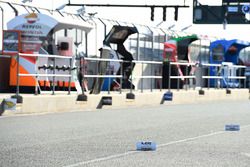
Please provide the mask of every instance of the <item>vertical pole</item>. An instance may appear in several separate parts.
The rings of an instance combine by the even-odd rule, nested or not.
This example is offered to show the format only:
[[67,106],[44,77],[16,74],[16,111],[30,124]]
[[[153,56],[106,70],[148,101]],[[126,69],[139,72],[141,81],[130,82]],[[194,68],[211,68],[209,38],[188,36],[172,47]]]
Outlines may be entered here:
[[222,66],[217,68],[219,68],[219,77],[222,77],[217,79],[219,79],[219,89],[221,89],[223,77],[222,73],[223,75],[222,69],[223,67]]
[[68,30],[66,28],[64,31],[64,36],[67,37],[68,35]]
[[[82,78],[80,77],[82,80],[80,82],[81,84],[80,87],[81,85],[82,95],[85,95],[84,88],[83,89],[85,77],[85,65],[84,61],[85,63],[84,56],[83,54],[81,57],[80,55],[80,76],[82,76]],[[81,43],[83,40],[83,32],[81,29]],[[85,44],[85,53],[87,49],[86,43]],[[86,36],[85,39],[86,41]]]
[[88,57],[88,34],[89,33],[85,32],[85,56]]
[[214,88],[217,89],[217,84],[218,86],[217,79],[216,77],[218,76],[217,70],[217,66],[214,67],[215,74],[215,78],[213,79],[214,81]]
[[180,75],[178,70],[177,75],[178,73],[177,84],[177,91],[179,91],[180,87],[180,82],[179,77]]
[[169,68],[168,81],[168,90],[170,93],[171,80],[171,62],[169,60]]
[[[246,81],[247,77],[244,75],[245,76],[244,83],[244,87],[246,90]],[[246,70],[246,69],[245,68],[245,70]]]
[[79,30],[75,29],[75,42],[76,46],[75,44],[76,49],[75,50],[75,55],[79,54],[77,53],[78,49],[78,45],[79,47],[78,42],[78,31]]
[[36,81],[35,86],[35,95],[38,95],[38,63],[39,59],[38,61],[38,56],[36,56],[35,69],[35,74],[36,72],[35,81],[36,79],[35,83]]
[[84,57],[79,58],[82,60],[80,60],[81,62],[81,68],[80,72],[82,76],[82,80],[81,82],[82,86],[81,84],[82,92],[83,96],[85,93],[84,83],[85,79],[85,67],[86,69],[85,65],[85,61]]
[[135,59],[140,60],[140,34],[138,32],[137,37],[137,56],[136,54],[137,58]]
[[[200,38],[199,45],[199,60],[198,58],[199,62],[199,66],[197,67],[201,67],[201,72],[200,85],[201,89],[200,90],[204,89],[203,88],[204,79],[203,78],[203,69],[204,71],[202,63],[202,59],[201,55],[203,55],[201,54],[202,42]],[[205,56],[207,54],[205,53],[204,53]],[[197,85],[197,82],[194,84]],[[206,52],[206,48],[205,51]]]
[[20,61],[20,56],[18,52],[17,57],[17,75],[16,73],[17,77],[17,81],[16,86],[17,84],[16,91],[16,97],[18,98],[20,92],[19,91],[19,82],[20,84],[19,78],[20,80],[19,76],[19,72],[20,64],[19,65]]
[[227,81],[226,90],[229,90],[229,85]]
[[133,69],[132,71],[133,65],[133,61],[131,61],[131,80],[130,89],[130,93],[132,93],[132,89],[133,77]]
[[[97,59],[96,61],[96,75],[99,75],[99,63],[100,63]],[[99,78],[98,77],[94,78],[96,79],[96,85],[99,85]]]
[[[85,57],[88,57],[88,34],[89,33],[85,32]],[[84,66],[83,70],[83,82],[82,82],[84,87],[85,83],[84,85],[85,80],[85,77],[84,76],[87,72],[86,69],[87,69],[85,65],[85,61],[88,61],[84,59],[84,56],[83,58],[83,65],[84,63],[83,68]],[[85,89],[85,87],[83,90],[84,93]],[[89,86],[87,85],[86,85],[87,87]],[[98,66],[98,63],[97,64]]]
[[[238,79],[239,87],[240,89],[241,87],[241,79]],[[241,66],[239,69],[239,75],[241,78]]]
[[74,58],[71,58],[70,60],[69,58],[70,64],[69,73],[70,77],[69,75],[68,88],[68,95],[70,95],[71,91],[71,84],[72,70],[73,70],[72,65],[72,60]]
[[55,70],[56,66],[56,61],[55,63],[56,59],[54,56],[53,61],[53,79],[52,83],[53,81],[53,86],[52,95],[55,95],[55,72],[56,68]]
[[[186,86],[185,90],[187,91],[189,86],[188,78],[185,79]],[[184,75],[189,76],[188,73],[188,66],[190,65],[186,65],[185,70],[186,70],[186,74]]]
[[224,67],[222,65],[220,68],[220,76],[223,78],[220,78],[220,89],[223,89],[223,83],[224,71]]
[[[229,76],[231,77],[232,76],[232,72],[233,68],[229,68],[228,66],[229,70]],[[233,83],[232,84],[232,88],[234,89],[234,86],[233,81],[235,81],[231,78],[230,77],[229,82]]]
[[[149,84],[151,84],[150,88],[152,93],[153,89],[153,78],[152,77],[150,79],[151,83]],[[150,64],[151,72],[150,71],[151,75],[150,73],[151,77],[153,74],[153,66],[152,68],[153,64],[154,63]]]
[[2,29],[1,29],[3,32],[4,28],[4,11],[2,7],[0,5],[0,9],[2,14],[2,26],[1,24]]
[[[151,43],[152,47],[151,45],[152,52],[151,61],[153,61],[154,53],[154,33],[150,28],[149,26],[148,28],[151,32],[152,38]],[[150,82],[151,86],[150,87],[152,93],[153,90],[153,78],[150,78]],[[151,75],[150,73],[151,77],[153,74],[153,62],[150,66],[151,73],[150,71]]]
[[141,71],[142,69],[141,78],[141,94],[143,91],[143,65],[144,63],[142,61],[142,67]]
[[[203,89],[203,81],[204,79],[203,79],[203,65],[202,64],[200,64],[201,65],[200,67],[201,67],[201,85],[200,86],[201,88],[200,88],[201,91]],[[201,62],[200,62],[201,63]]]
[[[216,78],[216,88],[219,89],[219,78]],[[216,67],[216,73],[217,75],[215,76],[219,77],[219,67]]]
[[[208,86],[208,90],[210,87],[210,78],[207,78]],[[208,76],[210,76],[210,66],[208,66]]]
[[107,30],[106,31],[107,28],[105,27],[107,27],[105,23],[104,23],[102,19],[98,18],[104,26],[104,40],[106,38],[106,34]]
[[248,81],[248,86],[249,92],[250,94],[250,81]]
[[[121,62],[120,75],[121,75],[120,80],[120,95],[122,93],[122,89],[123,77],[123,62]],[[131,74],[132,76],[132,71]]]
[[[108,94],[110,94],[110,83],[111,85],[110,77],[108,77]],[[109,66],[108,73],[111,77],[111,67],[109,62]]]
[[[193,84],[193,90],[195,90],[197,81],[196,78],[195,72],[192,74],[192,77],[195,77],[195,78],[192,78]],[[198,66],[194,65],[196,66],[195,68],[196,70]]]
[[161,75],[160,84],[160,93],[162,90],[162,86],[163,74],[162,75],[163,71],[163,63],[161,64],[160,77]]

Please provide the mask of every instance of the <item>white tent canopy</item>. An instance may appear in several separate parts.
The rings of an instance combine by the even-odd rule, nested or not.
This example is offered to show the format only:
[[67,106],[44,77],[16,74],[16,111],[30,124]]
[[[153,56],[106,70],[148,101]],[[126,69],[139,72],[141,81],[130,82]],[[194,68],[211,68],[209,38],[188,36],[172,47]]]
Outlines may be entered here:
[[63,29],[78,29],[84,31],[88,33],[89,32],[93,29],[93,25],[88,22],[83,20],[83,19],[76,15],[64,13],[61,16],[58,12],[54,12],[52,16],[52,14],[48,12],[48,14],[47,15],[53,18],[58,21],[58,24],[55,26],[54,31],[57,31]]
[[93,29],[93,26],[89,23],[85,21],[78,16],[71,15],[67,14],[60,15],[60,14],[56,12],[52,14],[49,12],[45,13],[47,14],[35,13],[31,13],[20,15],[14,18],[7,23],[8,29],[14,29],[18,30],[27,31],[31,29],[35,26],[41,25],[41,31],[46,31],[43,33],[47,34],[49,29],[54,29],[54,32],[63,29],[79,29],[84,31],[88,33],[89,32]]

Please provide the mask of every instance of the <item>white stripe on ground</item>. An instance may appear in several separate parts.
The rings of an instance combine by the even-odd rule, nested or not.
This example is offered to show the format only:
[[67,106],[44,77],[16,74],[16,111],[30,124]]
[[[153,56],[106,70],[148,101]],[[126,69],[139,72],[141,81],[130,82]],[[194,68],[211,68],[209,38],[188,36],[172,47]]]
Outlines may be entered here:
[[250,153],[240,153],[243,155],[249,158],[250,158]]
[[[129,151],[124,153],[118,154],[117,154],[105,157],[93,159],[92,160],[84,161],[69,165],[63,167],[77,167],[83,165],[85,165],[98,162],[105,161],[122,157],[133,154],[141,152],[139,151]],[[167,146],[176,144],[180,143],[184,143],[190,141],[196,140],[199,139],[213,136],[226,133],[226,131],[218,131],[216,132],[215,132],[198,136],[184,139],[175,141],[170,141],[172,142],[165,143],[158,145],[158,148],[162,148]],[[250,127],[250,123],[249,125],[241,126],[240,129],[244,129]],[[245,156],[249,156],[250,158],[250,154],[244,154]]]

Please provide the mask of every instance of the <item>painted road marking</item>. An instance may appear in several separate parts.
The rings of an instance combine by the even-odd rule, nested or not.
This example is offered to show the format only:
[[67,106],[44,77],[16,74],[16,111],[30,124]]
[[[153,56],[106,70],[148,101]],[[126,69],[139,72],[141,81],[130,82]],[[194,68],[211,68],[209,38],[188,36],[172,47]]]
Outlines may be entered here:
[[[105,161],[122,157],[133,154],[138,153],[140,153],[140,151],[129,151],[124,153],[118,154],[117,154],[105,157],[93,159],[92,160],[84,161],[69,165],[63,167],[77,167],[83,165],[85,165],[98,162]],[[198,136],[184,139],[175,141],[173,141],[166,143],[161,144],[157,147],[161,148],[172,145],[180,143],[184,143],[189,141],[193,141],[199,139],[213,136],[222,134],[229,133],[226,131],[219,131],[215,132]],[[250,127],[250,123],[249,125],[242,126],[241,129],[244,129]]]
[[243,155],[249,158],[250,158],[250,153],[240,153]]

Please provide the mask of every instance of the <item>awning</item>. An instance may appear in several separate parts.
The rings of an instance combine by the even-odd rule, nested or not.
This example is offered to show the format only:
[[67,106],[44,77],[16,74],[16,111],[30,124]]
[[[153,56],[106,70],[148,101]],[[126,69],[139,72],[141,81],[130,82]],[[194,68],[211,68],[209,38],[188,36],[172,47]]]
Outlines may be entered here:
[[91,31],[94,27],[88,22],[83,20],[83,19],[76,15],[68,14],[63,13],[63,15],[62,17],[59,13],[55,13],[52,15],[48,15],[58,21],[58,24],[55,26],[54,31],[57,31],[63,29],[78,29],[87,32],[87,33]]
[[40,27],[40,30],[46,32],[47,35],[47,31],[53,29],[56,31],[63,29],[79,29],[84,31],[87,32],[91,31],[92,28],[93,30],[93,26],[89,23],[85,21],[78,16],[71,15],[65,14],[63,16],[58,13],[51,14],[49,12],[45,14],[39,13],[31,13],[20,15],[14,18],[7,23],[8,30],[9,29],[14,29],[24,31],[31,31],[37,28],[37,31]]
[[168,41],[165,43],[176,43],[177,47],[177,52],[179,61],[180,60],[188,60],[188,56],[189,50],[188,48],[190,43],[191,43],[196,40],[198,40],[197,34],[196,36],[195,34],[193,35],[182,36],[180,37],[172,38]]
[[104,41],[104,44],[109,46],[111,44],[109,43],[121,44],[121,46],[124,42],[131,34],[138,33],[137,29],[136,27],[122,26],[115,25],[114,27],[113,25],[113,27],[109,33],[106,37]]
[[223,46],[224,48],[225,53],[233,46],[237,48],[238,52],[242,49],[246,47],[250,46],[250,43],[246,41],[236,40],[238,39],[234,39],[232,40],[218,40],[211,43],[210,48],[211,50],[219,45]]

